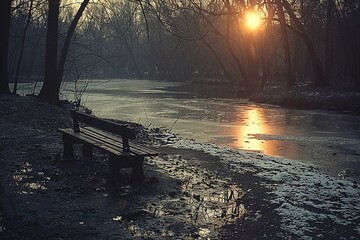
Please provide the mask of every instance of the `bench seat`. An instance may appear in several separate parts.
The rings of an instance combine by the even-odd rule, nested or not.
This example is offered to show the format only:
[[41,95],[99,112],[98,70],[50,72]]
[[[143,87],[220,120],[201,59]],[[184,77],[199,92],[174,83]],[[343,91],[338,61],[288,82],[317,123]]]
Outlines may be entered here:
[[73,129],[59,129],[59,131],[68,136],[74,138],[75,141],[78,140],[78,143],[87,143],[115,155],[133,155],[135,156],[140,155],[144,157],[156,156],[159,154],[154,151],[143,146],[139,146],[130,141],[129,140],[130,152],[123,152],[122,146],[123,142],[122,143],[122,138],[104,131],[91,127],[84,127],[78,132],[74,132]]
[[62,137],[64,146],[64,158],[71,160],[74,154],[73,144],[83,144],[83,157],[92,157],[92,148],[95,147],[109,154],[109,179],[112,181],[116,181],[120,168],[132,168],[131,179],[137,181],[144,179],[143,170],[143,162],[145,157],[157,156],[158,153],[144,146],[138,145],[131,141],[131,139],[135,139],[135,133],[134,129],[130,128],[126,125],[105,120],[73,110],[70,113],[73,119],[73,128],[62,128],[58,130],[62,133]]

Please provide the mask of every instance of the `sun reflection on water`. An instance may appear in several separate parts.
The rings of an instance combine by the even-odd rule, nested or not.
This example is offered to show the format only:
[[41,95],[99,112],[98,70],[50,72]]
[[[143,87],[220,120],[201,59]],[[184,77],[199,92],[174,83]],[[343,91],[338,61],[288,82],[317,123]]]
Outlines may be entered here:
[[238,148],[247,150],[263,152],[264,150],[264,144],[260,141],[253,137],[255,133],[256,134],[265,134],[265,128],[263,122],[261,109],[254,108],[246,111],[245,116],[240,117],[244,120],[237,125],[236,132],[237,140],[235,146]]
[[261,135],[287,135],[287,133],[276,124],[277,119],[273,119],[266,115],[266,110],[255,106],[245,109],[241,109],[237,115],[238,119],[239,119],[233,134],[236,136],[236,140],[233,145],[234,147],[245,150],[255,152],[263,153],[267,155],[278,156],[282,156],[285,152],[288,156],[292,156],[294,158],[299,155],[299,150],[293,143],[289,142],[274,140],[269,140],[261,139]]

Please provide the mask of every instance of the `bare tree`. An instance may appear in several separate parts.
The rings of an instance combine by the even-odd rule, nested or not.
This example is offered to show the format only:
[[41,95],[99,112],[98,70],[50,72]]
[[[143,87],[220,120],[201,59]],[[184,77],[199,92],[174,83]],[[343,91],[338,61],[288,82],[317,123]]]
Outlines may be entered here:
[[60,0],[48,0],[48,6],[49,6],[48,10],[47,31],[46,47],[45,66],[44,80],[43,85],[39,94],[38,97],[48,102],[53,104],[57,104],[58,98],[56,91],[57,66],[58,48],[58,26],[59,16]]
[[278,11],[282,39],[284,55],[285,62],[286,80],[288,86],[293,86],[294,84],[293,72],[292,65],[290,49],[289,43],[288,32],[287,34],[285,15],[284,16],[283,6],[281,2],[281,0],[276,0],[276,3]]
[[328,83],[325,78],[322,67],[321,63],[320,58],[316,51],[312,41],[305,28],[298,18],[295,14],[294,11],[291,6],[287,0],[282,0],[283,7],[285,8],[289,16],[294,24],[296,29],[297,29],[296,33],[300,34],[307,48],[312,64],[315,80],[316,84],[319,86],[323,86],[328,84]]
[[8,73],[8,58],[9,36],[10,30],[11,8],[11,0],[1,0],[0,3],[0,30],[1,34],[0,49],[0,93],[5,94],[3,93],[7,94],[11,92],[10,91],[8,83],[9,78]]
[[16,69],[14,84],[13,90],[13,94],[16,94],[17,90],[18,81],[19,77],[19,73],[22,62],[24,51],[26,37],[27,31],[30,25],[31,21],[32,12],[33,8],[33,0],[30,0],[30,3],[28,15],[23,33],[21,40],[20,54],[18,62]]
[[58,22],[59,14],[60,0],[48,0],[49,4],[47,42],[45,64],[45,68],[44,83],[42,88],[38,96],[42,99],[52,104],[59,104],[59,96],[60,88],[64,73],[64,68],[66,59],[69,49],[71,43],[71,39],[75,31],[77,25],[85,9],[89,2],[89,0],[84,0],[75,15],[68,29],[62,49],[60,54],[59,63],[57,63],[58,39]]

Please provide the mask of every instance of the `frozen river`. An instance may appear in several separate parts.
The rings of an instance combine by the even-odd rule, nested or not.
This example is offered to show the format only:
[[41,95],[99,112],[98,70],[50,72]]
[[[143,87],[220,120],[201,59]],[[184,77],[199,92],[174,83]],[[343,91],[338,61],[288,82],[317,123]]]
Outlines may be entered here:
[[[343,177],[350,176],[359,179],[360,159],[360,116],[352,114],[341,114],[327,111],[293,110],[270,105],[258,104],[237,98],[236,93],[227,87],[211,86],[201,86],[193,84],[173,83],[144,80],[94,80],[80,82],[76,87],[78,93],[87,84],[87,88],[82,97],[82,103],[92,110],[96,116],[131,121],[153,127],[165,127],[180,136],[202,142],[209,142],[245,150],[263,153],[267,155],[276,156],[312,163],[331,175]],[[63,87],[63,94],[70,100],[74,100],[74,83],[65,83]]]

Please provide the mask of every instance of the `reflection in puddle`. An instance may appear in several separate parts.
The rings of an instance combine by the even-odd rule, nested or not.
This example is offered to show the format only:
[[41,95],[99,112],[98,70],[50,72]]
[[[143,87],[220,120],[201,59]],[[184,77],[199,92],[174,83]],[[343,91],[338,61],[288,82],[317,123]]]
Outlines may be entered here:
[[200,237],[204,237],[208,236],[211,232],[209,229],[205,228],[199,228],[198,230],[198,234]]
[[[182,166],[175,167],[171,166],[174,170],[172,172],[182,179],[180,190],[186,197],[183,202],[177,200],[168,202],[168,203],[158,210],[158,213],[169,214],[178,214],[189,209],[189,215],[194,222],[199,223],[215,222],[221,219],[222,220],[230,221],[242,217],[245,213],[245,206],[241,203],[241,199],[245,193],[241,189],[234,185],[232,185],[227,181],[216,179],[205,171],[204,173],[197,172],[196,168],[186,168]],[[169,207],[172,211],[166,211]]]
[[135,237],[145,237],[143,236],[150,237],[154,237],[151,239],[157,239],[155,238],[159,236],[162,237],[172,237],[176,235],[171,231],[163,230],[163,229],[158,232],[153,231],[151,230],[147,230],[135,224],[131,224],[128,228],[129,232]]
[[34,182],[32,183],[25,183],[24,186],[27,187],[32,190],[36,190],[40,189],[43,190],[47,189],[42,183],[38,182]]
[[121,221],[122,220],[122,216],[117,216],[112,219],[114,221]]
[[39,172],[33,171],[32,165],[27,162],[25,162],[20,164],[20,169],[15,172],[17,173],[11,177],[16,181],[16,185],[22,187],[22,190],[18,193],[25,195],[33,194],[35,189],[36,190],[44,190],[48,189],[45,186],[46,181],[50,180],[50,178],[49,177],[45,177],[44,173],[40,171]]
[[182,239],[192,239],[196,238],[203,239],[217,239],[218,229],[229,223],[237,220],[245,215],[247,211],[242,200],[245,193],[242,189],[230,182],[230,180],[217,177],[214,173],[200,167],[195,163],[195,159],[185,159],[179,155],[171,154],[147,160],[148,163],[155,166],[157,170],[167,177],[161,180],[159,184],[167,181],[166,178],[175,179],[170,181],[171,185],[160,186],[166,188],[166,192],[157,197],[146,198],[139,201],[143,204],[141,208],[137,207],[133,209],[130,207],[112,217],[112,221],[119,223],[121,227],[125,228],[135,237],[153,238],[160,237],[171,237],[182,236]]
[[236,220],[245,214],[245,208],[241,201],[243,194],[241,190],[236,188],[235,186],[231,186],[230,188],[220,192],[214,191],[216,189],[204,189],[203,195],[198,195],[194,194],[190,196],[189,200],[189,204],[191,204],[192,216],[192,220],[195,222],[212,222],[218,218],[225,219],[228,221]]
[[224,183],[224,186],[215,185],[213,181],[209,181],[209,183],[203,182],[198,182],[195,177],[189,177],[182,183],[182,191],[189,196],[187,203],[191,208],[191,217],[194,222],[211,222],[219,218],[229,221],[240,218],[245,212],[245,208],[243,204],[241,204],[241,199],[243,195],[243,191],[235,186],[231,186],[226,189],[223,188],[228,184]]

